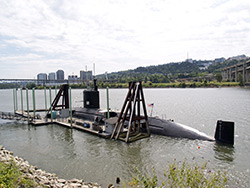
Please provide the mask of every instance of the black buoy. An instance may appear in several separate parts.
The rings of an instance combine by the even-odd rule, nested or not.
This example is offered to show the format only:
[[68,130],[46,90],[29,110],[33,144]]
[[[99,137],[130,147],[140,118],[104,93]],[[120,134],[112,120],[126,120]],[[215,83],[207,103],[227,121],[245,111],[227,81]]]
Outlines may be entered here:
[[215,140],[221,143],[229,144],[234,145],[234,122],[233,122],[218,120],[217,123],[215,135]]

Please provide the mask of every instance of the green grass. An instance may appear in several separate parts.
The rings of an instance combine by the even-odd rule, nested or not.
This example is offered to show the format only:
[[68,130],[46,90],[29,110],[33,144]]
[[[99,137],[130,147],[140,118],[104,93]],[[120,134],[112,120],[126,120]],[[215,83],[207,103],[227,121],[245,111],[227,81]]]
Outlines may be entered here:
[[8,164],[6,164],[2,162],[0,162],[0,188],[8,188],[23,187],[28,188],[35,187],[38,185],[33,181],[24,177],[23,173],[20,172],[14,161],[12,161]]
[[[142,86],[145,88],[206,88],[223,87],[234,87],[239,86],[239,82],[221,82],[213,81],[209,82],[205,81],[197,82],[191,82],[185,81],[187,82],[179,82],[161,83],[154,83],[150,82],[144,83],[143,81]],[[107,83],[103,83],[99,85],[99,88],[107,88],[105,87],[114,88],[128,88],[128,83],[113,83],[111,84]]]
[[154,171],[153,176],[145,175],[137,171],[137,175],[133,177],[131,181],[127,184],[122,185],[125,187],[129,186],[130,187],[138,187],[151,188],[160,187],[181,188],[187,188],[185,187],[194,188],[222,188],[226,187],[227,183],[227,178],[225,173],[219,170],[215,170],[211,171],[212,170],[207,169],[207,163],[204,163],[200,166],[196,163],[192,165],[187,163],[186,161],[178,165],[175,161],[169,165],[168,169],[164,173],[164,179],[160,184],[157,176]]
[[[197,82],[192,81],[188,81],[178,82],[178,81],[167,83],[153,83],[149,81],[145,83],[143,82],[142,81],[142,86],[145,88],[205,88],[224,87],[235,87],[240,86],[240,83],[238,82],[225,82],[209,81],[205,81],[207,80],[203,81]],[[107,88],[105,87],[114,88],[128,88],[128,83],[109,83],[97,82],[99,88]],[[85,89],[87,85],[83,84],[70,84],[71,89],[72,88]],[[36,86],[36,89],[44,89],[44,86]],[[53,89],[56,87],[52,86],[52,90]],[[93,87],[93,85],[90,86]]]

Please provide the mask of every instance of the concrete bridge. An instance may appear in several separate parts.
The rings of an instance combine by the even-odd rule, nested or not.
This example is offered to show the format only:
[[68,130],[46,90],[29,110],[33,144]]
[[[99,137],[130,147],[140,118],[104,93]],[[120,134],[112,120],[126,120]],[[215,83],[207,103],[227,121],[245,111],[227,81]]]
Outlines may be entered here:
[[26,84],[31,83],[35,83],[36,85],[40,85],[55,86],[65,84],[79,84],[85,82],[82,80],[49,80],[33,79],[1,79],[0,77],[0,83],[18,83],[22,85],[20,86],[26,86]]
[[244,82],[249,82],[250,78],[250,60],[247,60],[247,61],[228,67],[224,68],[222,72],[222,79],[226,81],[228,81],[227,80],[232,82],[233,81],[238,82],[239,80],[239,75],[241,74]]

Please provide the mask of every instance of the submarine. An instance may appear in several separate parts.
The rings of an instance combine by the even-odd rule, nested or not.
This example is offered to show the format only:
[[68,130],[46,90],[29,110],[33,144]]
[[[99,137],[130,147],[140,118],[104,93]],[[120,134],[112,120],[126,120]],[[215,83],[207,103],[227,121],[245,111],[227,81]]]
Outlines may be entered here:
[[[172,120],[168,120],[162,119],[158,117],[148,117],[148,125],[150,133],[154,134],[178,138],[197,139],[207,141],[215,141],[219,143],[230,145],[234,145],[234,122],[218,120],[216,126],[215,133],[214,137],[208,135],[198,130],[183,124],[175,122]],[[96,83],[96,79],[94,79],[94,88],[88,88],[83,91],[83,107],[73,108],[73,117],[75,117],[87,120],[94,122],[94,124],[99,125],[103,125],[108,122],[112,122],[112,120],[114,125],[120,112],[116,112],[109,109],[109,118],[107,115],[107,110],[101,110],[100,107],[99,91]],[[112,134],[114,128],[106,128],[106,134]]]

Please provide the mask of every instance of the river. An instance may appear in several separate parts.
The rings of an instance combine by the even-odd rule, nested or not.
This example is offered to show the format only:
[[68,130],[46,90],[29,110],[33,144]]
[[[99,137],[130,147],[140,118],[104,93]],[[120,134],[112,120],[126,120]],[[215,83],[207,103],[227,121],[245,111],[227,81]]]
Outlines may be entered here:
[[[46,126],[42,126],[36,127],[22,123],[12,121],[0,120],[0,144],[12,151],[17,155],[27,160],[32,164],[52,173],[56,173],[59,177],[67,179],[76,178],[91,182],[97,182],[105,186],[111,183],[115,184],[116,177],[120,177],[124,181],[128,181],[134,173],[136,168],[144,173],[152,174],[153,167],[162,181],[164,171],[173,160],[184,162],[182,161],[186,160],[190,163],[199,163],[208,162],[208,168],[226,171],[229,179],[230,186],[239,187],[250,187],[250,156],[250,89],[240,88],[199,88],[195,89],[144,89],[145,100],[147,104],[154,103],[153,112],[153,116],[157,116],[172,120],[193,127],[209,135],[213,136],[215,131],[216,121],[220,119],[235,122],[235,145],[232,147],[220,145],[214,142],[165,137],[156,135],[128,144],[118,141],[100,138],[77,130],[73,130],[53,124]],[[109,89],[110,105],[111,109],[120,109],[127,93],[127,89]],[[13,111],[13,90],[0,90],[0,111]],[[72,94],[73,106],[82,106],[82,90],[78,89],[73,89]],[[36,108],[44,108],[44,90],[36,90]],[[106,108],[106,90],[100,89],[101,108]],[[18,90],[18,107],[20,110],[20,90]],[[31,90],[29,104],[32,109]],[[148,112],[150,115],[152,109],[148,107]],[[25,92],[23,91],[23,98],[25,99]],[[56,92],[52,91],[53,98]],[[49,94],[47,90],[47,102]],[[26,99],[24,105],[26,109]]]

